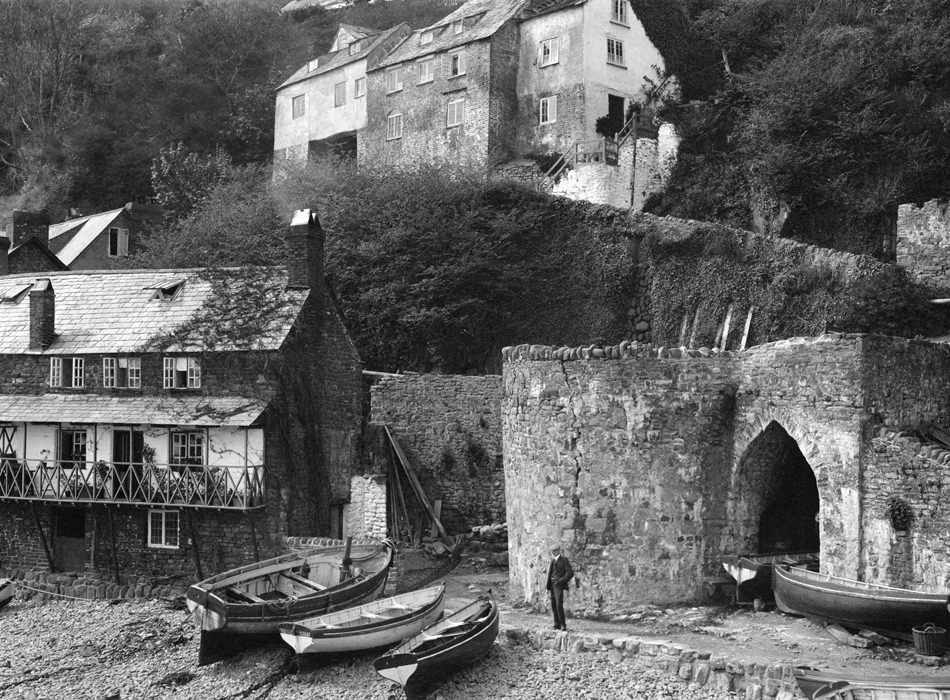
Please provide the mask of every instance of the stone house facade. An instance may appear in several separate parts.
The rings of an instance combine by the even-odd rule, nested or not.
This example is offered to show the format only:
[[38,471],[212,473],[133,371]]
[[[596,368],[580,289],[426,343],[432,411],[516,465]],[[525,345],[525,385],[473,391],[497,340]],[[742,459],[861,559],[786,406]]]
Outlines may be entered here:
[[0,571],[44,569],[172,581],[184,586],[199,577],[281,552],[285,535],[339,536],[359,446],[362,384],[359,359],[324,285],[322,231],[311,213],[299,211],[287,233],[291,256],[287,267],[219,270],[87,271],[8,276],[1,279],[0,338]]

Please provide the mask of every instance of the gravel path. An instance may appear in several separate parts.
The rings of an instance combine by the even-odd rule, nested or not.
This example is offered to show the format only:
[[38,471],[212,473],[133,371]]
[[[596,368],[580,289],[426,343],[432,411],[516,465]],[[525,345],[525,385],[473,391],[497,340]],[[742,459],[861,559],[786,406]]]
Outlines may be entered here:
[[[197,668],[198,633],[188,614],[158,600],[112,603],[93,601],[73,601],[38,603],[15,601],[0,613],[5,648],[0,661],[0,698],[55,699],[75,697],[92,700],[147,698],[210,700],[316,699],[393,700],[404,697],[398,687],[379,677],[372,668],[373,653],[334,659],[313,672],[295,674],[291,650],[280,643],[215,664]],[[508,644],[502,635],[490,654],[478,664],[455,673],[431,694],[443,700],[515,699],[576,700],[587,698],[683,698],[689,700],[723,700],[736,696],[688,685],[667,674],[638,668],[622,662],[611,662],[602,654],[561,654]]]

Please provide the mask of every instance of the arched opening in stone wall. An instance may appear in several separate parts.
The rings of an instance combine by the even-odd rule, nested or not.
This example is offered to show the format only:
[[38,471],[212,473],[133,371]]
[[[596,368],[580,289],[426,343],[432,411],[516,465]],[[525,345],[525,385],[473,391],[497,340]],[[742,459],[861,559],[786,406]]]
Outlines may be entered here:
[[740,521],[744,541],[755,551],[764,552],[816,551],[820,549],[819,526],[817,516],[819,509],[819,493],[814,472],[797,443],[779,423],[772,421],[748,447],[739,465]]

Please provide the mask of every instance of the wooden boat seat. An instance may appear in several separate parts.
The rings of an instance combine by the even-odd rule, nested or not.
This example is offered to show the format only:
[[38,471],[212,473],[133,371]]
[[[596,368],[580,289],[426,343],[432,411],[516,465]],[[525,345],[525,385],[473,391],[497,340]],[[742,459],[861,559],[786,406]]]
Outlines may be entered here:
[[290,580],[301,585],[305,586],[317,591],[322,591],[327,589],[327,587],[299,575],[293,572],[285,571],[280,574]]
[[229,593],[239,598],[243,598],[251,602],[260,603],[266,603],[267,601],[247,591],[242,590],[236,587],[231,587],[227,589]]
[[363,612],[365,613],[361,613],[361,617],[372,620],[388,619],[386,616],[378,614],[367,612]]

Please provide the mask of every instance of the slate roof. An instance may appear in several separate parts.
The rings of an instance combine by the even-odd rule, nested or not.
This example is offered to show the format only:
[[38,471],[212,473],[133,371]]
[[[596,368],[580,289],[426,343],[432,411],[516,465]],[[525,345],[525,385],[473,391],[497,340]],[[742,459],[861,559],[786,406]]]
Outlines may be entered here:
[[41,395],[0,395],[0,422],[48,423],[53,422],[169,425],[184,426],[219,426],[240,427],[252,425],[267,406],[262,400],[236,396],[218,397],[196,396],[124,396],[85,394],[45,394]]
[[[235,269],[214,271],[213,275],[202,269],[88,271],[58,272],[0,277],[0,353],[82,354],[87,353],[125,353],[152,350],[186,351],[276,350],[282,345],[310,290],[286,290],[287,273],[285,268],[257,268],[258,278],[267,281],[251,289],[241,284],[248,273]],[[29,350],[29,293],[16,291],[32,284],[38,279],[49,279],[55,294],[55,339],[45,351]],[[187,342],[160,347],[156,341],[189,322],[196,325]],[[179,280],[184,283],[172,300],[154,299],[156,288]],[[247,339],[239,333],[229,335],[228,331],[242,328],[253,329],[253,336]],[[215,318],[209,312],[209,306],[226,309]]]
[[524,9],[521,17],[526,19],[553,12],[570,7],[586,4],[586,0],[531,0]]
[[49,226],[49,235],[50,247],[61,261],[69,265],[106,229],[111,225],[114,221],[124,210],[124,207],[62,222]]
[[340,8],[348,6],[352,4],[352,0],[291,0],[279,10],[279,14],[296,11],[318,6],[328,10]]
[[[320,56],[320,65],[313,71],[308,70],[309,62],[296,71],[276,89],[278,90],[306,79],[329,72],[348,64],[365,58],[378,47],[386,42],[394,34],[402,28],[409,28],[404,23],[379,33],[360,51],[350,56],[348,47],[337,52]],[[360,29],[355,27],[351,29]]]
[[10,271],[17,272],[16,268],[18,264],[18,258],[26,254],[29,248],[35,249],[39,254],[43,256],[49,261],[50,269],[68,271],[68,266],[64,263],[48,248],[35,237],[29,237],[25,242],[10,249],[8,256]]
[[[416,31],[387,58],[380,62],[377,68],[390,66],[431,54],[443,52],[475,41],[488,38],[493,35],[524,6],[526,0],[470,0],[441,20],[425,29]],[[433,41],[423,46],[420,42],[420,37],[425,31],[436,30]],[[463,31],[457,35],[452,32],[451,24],[459,19],[463,19]],[[473,24],[465,21],[483,13],[485,14]]]

